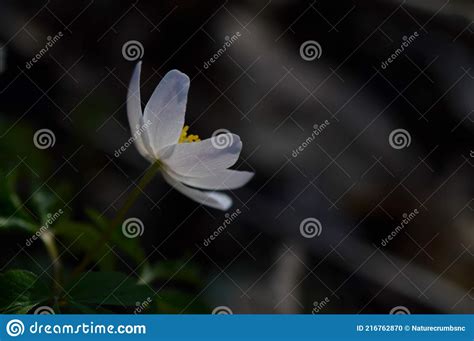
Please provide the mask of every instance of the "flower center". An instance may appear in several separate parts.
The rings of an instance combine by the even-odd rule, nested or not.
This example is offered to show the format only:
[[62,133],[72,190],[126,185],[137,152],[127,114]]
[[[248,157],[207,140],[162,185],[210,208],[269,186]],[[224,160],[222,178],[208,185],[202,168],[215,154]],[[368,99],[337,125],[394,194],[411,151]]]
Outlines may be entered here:
[[186,143],[197,142],[201,141],[198,135],[194,135],[192,134],[188,135],[189,126],[187,125],[185,125],[182,130],[180,138],[178,143]]

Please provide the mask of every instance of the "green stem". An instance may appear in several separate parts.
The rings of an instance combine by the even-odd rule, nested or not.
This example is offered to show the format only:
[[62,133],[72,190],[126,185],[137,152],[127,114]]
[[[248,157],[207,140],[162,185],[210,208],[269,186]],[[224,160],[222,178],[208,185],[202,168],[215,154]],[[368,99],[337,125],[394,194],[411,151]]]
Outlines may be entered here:
[[92,252],[87,254],[75,270],[73,271],[72,278],[76,278],[79,274],[83,272],[112,237],[114,231],[123,221],[128,211],[133,205],[143,191],[146,186],[153,178],[161,168],[161,163],[157,161],[151,165],[140,180],[138,184],[128,197],[124,204],[115,217],[108,226],[97,243],[92,249]]
[[60,284],[61,270],[61,265],[58,250],[55,241],[53,233],[49,231],[46,231],[41,234],[41,238],[47,250],[49,256],[52,262],[54,283],[53,284],[54,292],[58,295],[61,289]]

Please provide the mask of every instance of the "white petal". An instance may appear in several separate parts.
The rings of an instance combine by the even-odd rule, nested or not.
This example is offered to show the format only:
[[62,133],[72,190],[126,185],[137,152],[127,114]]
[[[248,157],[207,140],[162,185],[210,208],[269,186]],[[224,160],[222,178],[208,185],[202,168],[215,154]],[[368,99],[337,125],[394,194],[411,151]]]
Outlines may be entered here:
[[191,188],[190,188],[179,182],[171,178],[170,176],[163,172],[163,176],[166,181],[172,186],[180,192],[195,201],[199,203],[207,206],[225,211],[229,209],[232,205],[232,199],[227,195],[222,193],[214,192],[206,192]]
[[164,149],[159,152],[161,160],[174,172],[182,176],[197,177],[204,177],[214,175],[216,170],[222,170],[230,167],[235,164],[238,159],[242,146],[239,135],[229,134],[229,145],[224,148],[218,145],[217,137],[213,137],[199,142],[186,143],[182,143],[171,146]]
[[144,137],[146,137],[146,133],[138,133],[139,129],[143,129],[143,122],[140,92],[140,84],[141,62],[139,62],[136,66],[131,79],[127,95],[127,113],[132,137],[134,137],[134,143],[141,155],[148,159],[152,158],[152,150]]
[[177,70],[172,70],[165,75],[154,91],[150,99],[145,108],[144,115],[144,122],[151,121],[152,125],[148,131],[148,136],[155,153],[164,147],[178,143],[179,138],[183,127],[188,93],[190,82],[189,77]]
[[243,186],[254,176],[254,172],[231,170],[226,169],[214,171],[214,175],[203,177],[187,177],[176,174],[168,174],[176,180],[181,182],[189,186],[202,189],[215,190],[224,190],[235,189]]

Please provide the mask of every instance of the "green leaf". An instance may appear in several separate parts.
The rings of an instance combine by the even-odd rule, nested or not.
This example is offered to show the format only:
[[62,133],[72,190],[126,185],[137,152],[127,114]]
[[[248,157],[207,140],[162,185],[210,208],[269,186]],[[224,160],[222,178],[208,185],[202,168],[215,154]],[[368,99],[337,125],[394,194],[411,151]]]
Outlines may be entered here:
[[90,305],[112,305],[130,307],[135,306],[137,302],[142,302],[155,296],[155,292],[149,286],[143,285],[139,285],[135,279],[121,273],[115,272],[89,272],[77,280],[77,283],[72,284],[70,288],[66,291],[73,301],[79,304]]
[[118,248],[134,261],[136,264],[140,264],[144,262],[145,258],[145,254],[139,242],[139,238],[129,238],[125,237],[120,226],[114,232],[112,236],[111,241],[116,244]]
[[0,274],[0,312],[11,314],[25,314],[35,306],[43,302],[49,298],[49,294],[47,286],[32,272],[21,270],[11,270],[3,274]]
[[[4,179],[2,179],[2,185],[0,185],[1,191],[4,192],[5,197],[7,201],[11,204],[12,208],[16,210],[20,210],[22,205],[21,206],[21,201],[16,191],[16,184],[18,176],[19,175],[15,172],[14,172],[7,177],[6,175]],[[3,174],[0,175],[3,177]]]
[[85,211],[86,214],[89,218],[94,224],[96,226],[102,231],[106,230],[108,222],[106,218],[97,211],[93,209],[89,208],[88,207]]
[[0,217],[0,231],[4,229],[20,229],[26,232],[34,234],[37,230],[37,226],[28,221],[21,218],[11,217],[10,218],[4,217]]
[[[14,114],[9,120],[7,115],[0,115],[0,131],[7,132],[0,140],[0,164],[2,168],[8,172],[14,168],[17,171],[22,172],[30,177],[35,177],[39,176],[41,178],[50,174],[52,169],[53,162],[52,157],[52,153],[42,152],[37,149],[32,141],[35,131],[27,120],[23,120],[15,121]],[[24,163],[19,164],[20,158]]]
[[89,224],[70,221],[60,221],[52,227],[55,234],[56,235],[67,242],[70,248],[73,253],[93,253],[95,256],[95,260],[101,270],[109,270],[113,269],[115,263],[114,254],[107,249],[104,249],[101,253],[94,249],[100,238],[99,231]]
[[44,191],[33,191],[28,200],[29,207],[21,201],[20,197],[16,191],[17,174],[14,172],[5,177],[0,170],[0,229],[19,229],[31,233],[35,233],[43,223],[44,223],[51,217],[50,212],[52,213],[52,205],[57,203],[52,194]]
[[[94,259],[99,265],[101,270],[112,270],[115,263],[115,254],[109,248],[105,248],[100,252],[94,249],[101,237],[104,226],[96,228],[90,224],[63,220],[55,223],[52,227],[55,234],[61,238],[67,240],[69,244],[72,244],[72,250],[81,253],[89,253],[94,254]],[[111,239],[111,244],[116,245],[118,249],[129,257],[137,264],[142,263],[145,257],[144,252],[137,240],[125,238],[121,232],[121,228],[118,232],[114,233]]]
[[18,196],[16,192],[15,185],[18,177],[16,172],[6,175],[0,169],[0,215],[11,215],[15,213],[21,212],[21,201]]
[[58,201],[56,197],[52,194],[43,190],[36,190],[32,195],[30,201],[33,209],[38,216],[40,222],[45,222],[48,218],[48,214],[52,214],[57,210],[53,207],[58,205]]
[[[139,238],[135,239],[126,238],[123,234],[120,226],[116,228],[111,237],[111,242],[117,245],[117,247],[129,257],[137,264],[143,263],[145,259],[145,254],[139,242]],[[110,222],[109,220],[98,212],[92,209],[87,209],[86,214],[102,233],[107,230],[109,226]]]

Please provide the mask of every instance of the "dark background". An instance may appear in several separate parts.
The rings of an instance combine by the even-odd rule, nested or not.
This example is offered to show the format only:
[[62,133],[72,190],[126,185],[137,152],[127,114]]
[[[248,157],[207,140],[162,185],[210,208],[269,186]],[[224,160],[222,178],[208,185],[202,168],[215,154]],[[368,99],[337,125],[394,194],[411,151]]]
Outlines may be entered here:
[[[236,169],[256,171],[256,177],[244,188],[230,192],[235,202],[229,213],[238,208],[243,213],[207,248],[202,243],[226,219],[223,212],[200,206],[178,193],[157,176],[130,214],[145,222],[145,235],[140,239],[152,261],[175,259],[198,264],[202,284],[183,302],[183,314],[196,299],[206,304],[199,312],[208,313],[216,306],[229,306],[234,313],[308,313],[326,299],[322,313],[387,313],[394,307],[403,306],[413,313],[473,313],[473,231],[472,192],[474,83],[473,56],[474,4],[470,1],[224,1],[5,1],[0,2],[0,42],[6,52],[0,83],[1,158],[3,171],[27,164],[32,176],[53,190],[67,183],[70,194],[60,199],[75,219],[84,219],[84,207],[92,207],[111,218],[148,164],[133,147],[117,159],[112,155],[130,136],[125,107],[126,89],[135,64],[122,57],[122,45],[133,39],[143,44],[142,98],[144,102],[167,71],[176,68],[191,76],[191,82],[186,119],[194,133],[205,139],[218,129],[227,129],[242,137],[243,151]],[[55,132],[56,146],[39,152],[32,144],[33,133],[43,127]],[[304,239],[300,232],[300,222],[307,217],[316,217],[322,224],[322,235]],[[403,214],[417,209],[421,213],[385,247],[380,242],[399,224]],[[45,45],[47,37],[61,32],[65,35],[30,70],[24,65]],[[309,40],[320,42],[323,56],[310,62],[300,58],[300,45]],[[411,134],[411,146],[398,150],[389,145],[390,132],[401,127]],[[385,70],[380,66],[415,30],[420,36]],[[327,121],[331,124],[295,158],[291,153],[311,135],[313,125]],[[3,264],[15,258],[18,252],[16,236],[1,240]],[[208,69],[203,66],[237,30],[242,36]],[[135,270],[124,260],[121,269],[130,274]],[[73,265],[73,255],[66,259]]]

